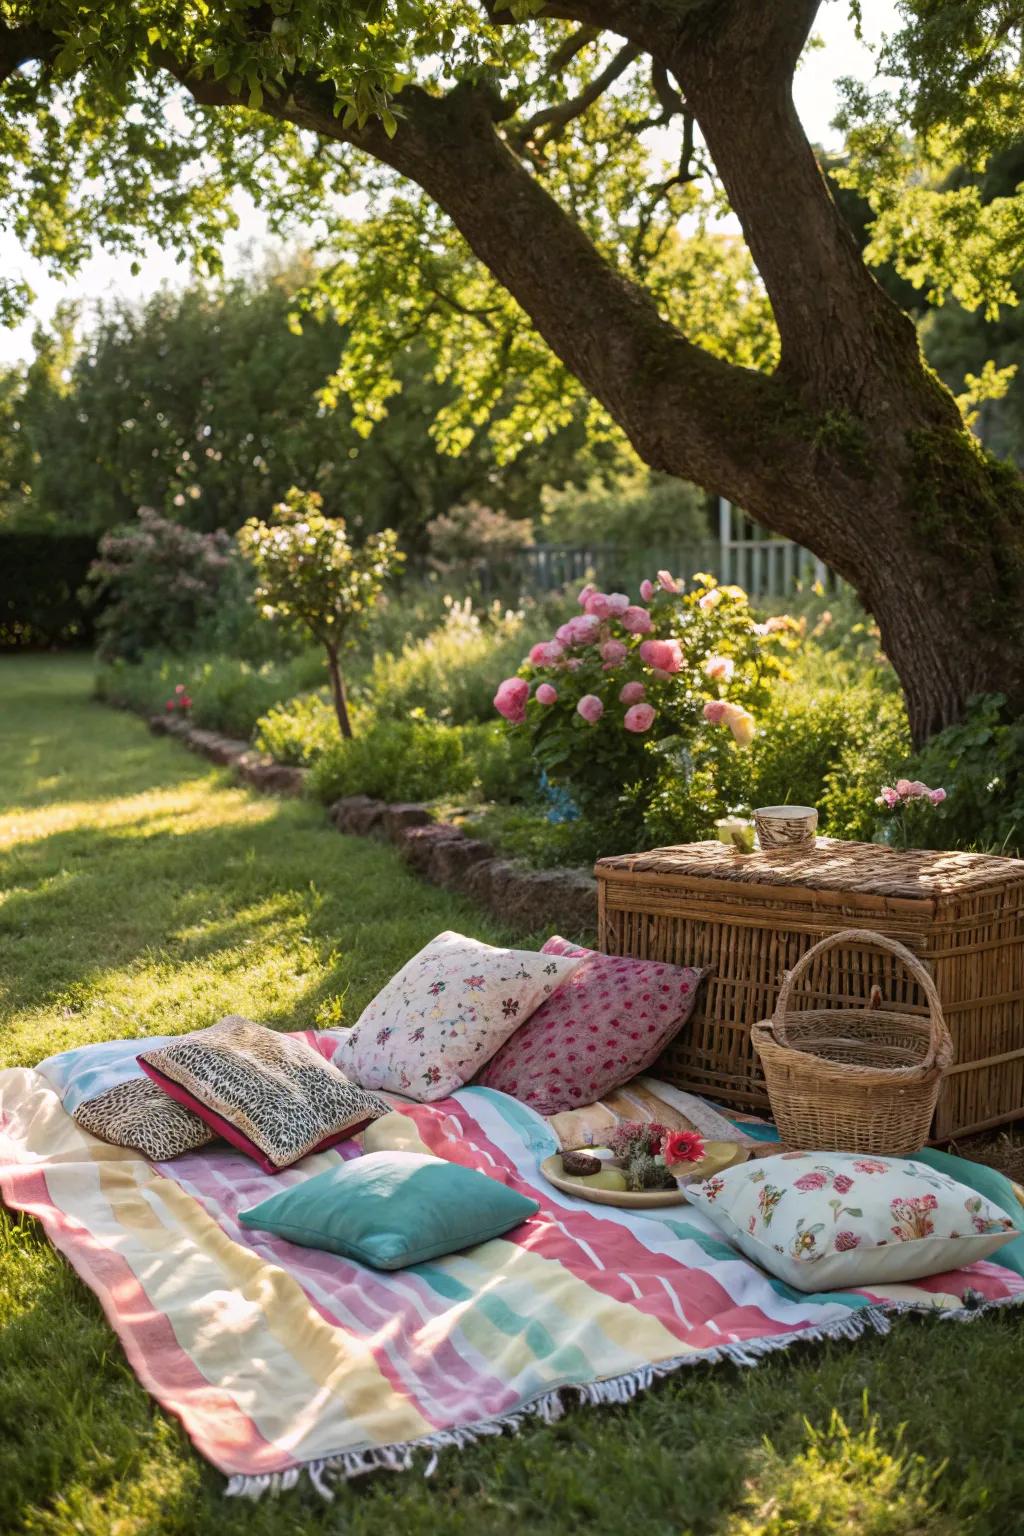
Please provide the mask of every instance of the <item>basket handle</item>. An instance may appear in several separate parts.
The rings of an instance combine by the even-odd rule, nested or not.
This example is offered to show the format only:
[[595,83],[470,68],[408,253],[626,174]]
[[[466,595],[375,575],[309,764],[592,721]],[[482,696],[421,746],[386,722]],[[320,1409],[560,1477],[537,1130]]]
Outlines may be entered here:
[[944,1019],[940,998],[933,977],[920,959],[901,943],[881,933],[849,928],[828,936],[811,947],[784,976],[772,1018],[772,1030],[779,1044],[786,1045],[785,1019],[794,987],[815,957],[837,947],[863,944],[887,950],[902,962],[908,972],[919,984],[927,1000],[930,1026],[929,1054],[922,1066],[928,1069],[938,1061],[945,1065],[953,1058],[953,1043]]

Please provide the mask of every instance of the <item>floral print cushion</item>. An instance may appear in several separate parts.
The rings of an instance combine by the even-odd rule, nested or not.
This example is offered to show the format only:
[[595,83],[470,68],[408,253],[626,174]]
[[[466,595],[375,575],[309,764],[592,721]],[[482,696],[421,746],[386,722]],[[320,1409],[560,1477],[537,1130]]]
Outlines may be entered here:
[[334,1063],[365,1088],[388,1090],[425,1103],[444,1098],[467,1083],[505,1042],[579,967],[580,959],[519,950],[497,948],[450,931],[441,934],[414,956],[371,1002],[333,1055]]
[[1018,1236],[1017,1228],[1007,1215],[971,1189],[922,1162],[849,1153],[788,1152],[738,1166],[687,1189],[687,1195],[749,1259],[801,1291],[812,1292],[900,1283],[967,1266],[986,1258]]
[[494,1056],[479,1078],[482,1085],[505,1092],[531,1105],[539,1114],[552,1115],[594,1103],[649,1067],[690,1016],[703,970],[598,953],[554,936],[545,945],[542,953],[576,958],[579,969]]

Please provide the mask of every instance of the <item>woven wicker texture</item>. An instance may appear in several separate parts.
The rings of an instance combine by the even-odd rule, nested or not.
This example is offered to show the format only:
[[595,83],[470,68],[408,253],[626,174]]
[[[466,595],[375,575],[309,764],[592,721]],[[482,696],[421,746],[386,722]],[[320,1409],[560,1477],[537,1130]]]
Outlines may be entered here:
[[[920,1150],[928,1138],[942,1078],[954,1052],[935,985],[926,968],[901,943],[860,930],[845,930],[814,945],[783,980],[772,1019],[754,1026],[751,1041],[762,1062],[773,1116],[782,1141],[792,1149],[908,1155]],[[920,987],[929,1010],[925,1016],[877,1005],[874,997],[862,1008],[795,1008],[794,990],[816,960],[839,948],[854,949],[861,944],[886,951],[900,963]]]
[[[704,967],[712,972],[692,1018],[652,1071],[681,1088],[750,1110],[769,1107],[761,1068],[751,1043],[751,1026],[773,1014],[782,977],[821,938],[851,927],[899,940],[926,962],[934,980],[957,1057],[944,1081],[932,1130],[933,1141],[969,1134],[1024,1116],[1024,860],[891,848],[821,839],[811,854],[760,853],[744,856],[715,841],[599,860],[599,947],[607,952]],[[809,1007],[857,1007],[878,987],[887,1007],[924,1015],[928,1005],[920,984],[888,951],[841,945],[814,959],[801,990]]]

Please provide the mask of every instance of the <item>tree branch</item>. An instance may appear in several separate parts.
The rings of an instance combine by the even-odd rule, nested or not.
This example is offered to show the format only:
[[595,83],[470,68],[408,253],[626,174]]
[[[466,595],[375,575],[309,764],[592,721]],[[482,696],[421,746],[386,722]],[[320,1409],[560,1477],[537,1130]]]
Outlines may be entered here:
[[598,73],[577,96],[541,109],[520,125],[509,124],[505,131],[520,147],[533,140],[538,148],[542,148],[560,136],[570,122],[582,116],[624,72],[639,55],[640,50],[635,44],[627,43],[616,53],[603,70]]

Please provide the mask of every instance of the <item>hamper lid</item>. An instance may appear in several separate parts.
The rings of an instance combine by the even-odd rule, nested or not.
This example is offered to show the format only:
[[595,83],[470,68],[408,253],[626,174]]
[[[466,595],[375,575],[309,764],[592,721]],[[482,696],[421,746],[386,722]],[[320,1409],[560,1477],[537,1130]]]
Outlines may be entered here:
[[594,867],[597,877],[607,879],[633,875],[668,878],[682,877],[800,887],[912,899],[928,899],[1024,881],[1024,859],[957,852],[914,849],[899,850],[876,844],[818,838],[815,847],[803,854],[769,849],[743,854],[718,841],[707,841],[600,859]]

